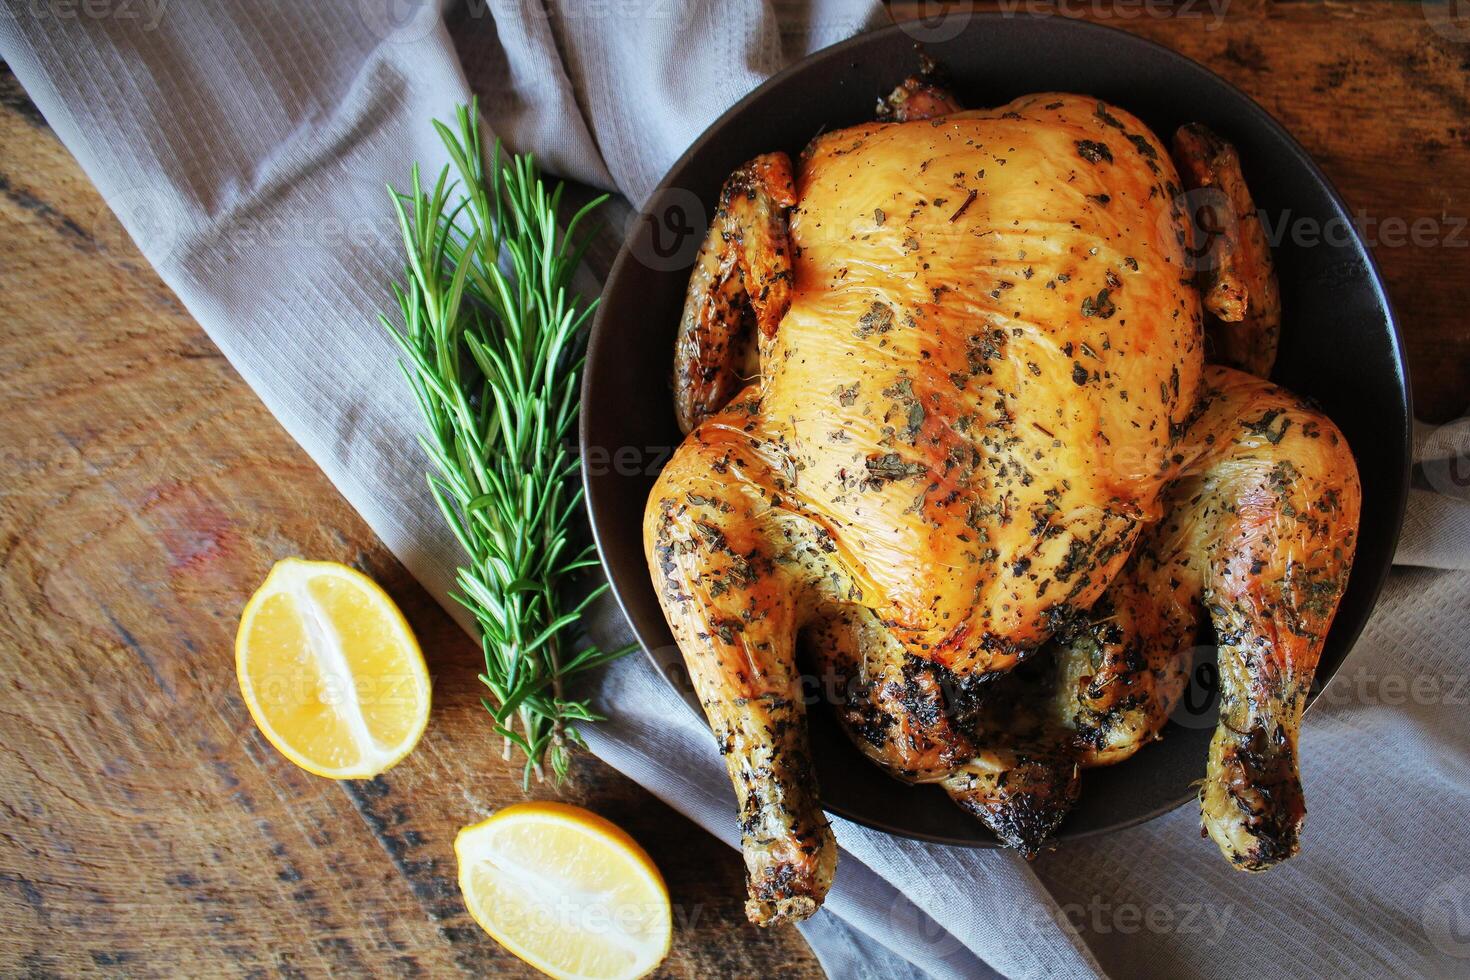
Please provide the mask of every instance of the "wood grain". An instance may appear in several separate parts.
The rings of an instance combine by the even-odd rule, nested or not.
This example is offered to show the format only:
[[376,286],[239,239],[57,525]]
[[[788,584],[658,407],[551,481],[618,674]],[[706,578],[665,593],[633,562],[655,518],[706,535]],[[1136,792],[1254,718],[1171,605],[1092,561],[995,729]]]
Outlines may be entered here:
[[[109,211],[7,72],[0,80],[0,657],[0,974],[258,975],[527,973],[472,925],[457,894],[450,843],[459,826],[527,794],[495,755],[477,701],[473,646],[409,577],[279,427],[135,251]],[[1448,243],[1449,223],[1470,211],[1470,47],[1430,30],[1419,4],[1230,3],[1222,20],[1120,16],[1121,6],[1089,1],[1064,8],[1138,32],[1201,60],[1253,95],[1309,148],[1353,205],[1378,218],[1439,220],[1439,244],[1377,247],[1405,328],[1420,416],[1444,420],[1470,401],[1469,250]],[[385,584],[422,638],[436,682],[436,713],[420,750],[382,779],[357,783],[318,781],[287,764],[254,731],[234,686],[230,649],[238,609],[273,561],[291,553],[350,562]],[[565,796],[625,825],[665,870],[676,905],[677,940],[664,976],[819,975],[815,962],[794,930],[760,932],[744,924],[737,856],[596,759],[580,758]],[[927,5],[903,2],[893,14],[911,18]]]
[[[478,700],[477,649],[405,572],[266,411],[152,271],[7,72],[0,81],[0,461],[0,658],[0,976],[98,972],[135,976],[244,974],[535,975],[482,934],[462,908],[451,845],[458,828],[529,795],[499,755]],[[409,760],[374,781],[335,783],[300,772],[257,735],[235,687],[231,646],[239,609],[274,561],[291,554],[346,561],[377,579],[402,606],[422,642],[436,683],[435,708],[428,734]],[[744,922],[742,868],[736,853],[594,758],[582,756],[563,796],[617,821],[648,849],[667,879],[676,908],[677,942],[661,976],[821,974],[798,932],[757,930]]]

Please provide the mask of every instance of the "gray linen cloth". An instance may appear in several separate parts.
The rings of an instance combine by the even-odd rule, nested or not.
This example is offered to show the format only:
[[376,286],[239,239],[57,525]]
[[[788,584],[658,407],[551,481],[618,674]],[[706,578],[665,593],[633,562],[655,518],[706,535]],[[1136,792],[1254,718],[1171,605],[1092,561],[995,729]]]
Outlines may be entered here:
[[[882,21],[881,8],[866,2],[728,0],[688,5],[677,0],[471,0],[442,9],[405,0],[192,0],[3,0],[0,52],[154,266],[253,389],[407,567],[442,599],[459,556],[423,488],[418,412],[395,370],[396,352],[374,321],[402,264],[383,185],[405,186],[412,161],[434,173],[445,158],[429,123],[478,92],[489,127],[518,151],[534,150],[548,170],[643,201],[672,161],[722,110],[786,62]],[[827,908],[802,929],[832,977],[1183,975],[1464,975],[1470,967],[1470,823],[1466,672],[1470,633],[1470,508],[1464,499],[1467,432],[1463,426],[1424,432],[1427,489],[1416,491],[1396,570],[1371,626],[1306,723],[1301,746],[1312,813],[1304,855],[1263,878],[1233,873],[1199,832],[1191,807],[1122,833],[1068,845],[1030,865],[1007,853],[956,849],[892,838],[837,819],[842,864]],[[611,720],[586,731],[593,752],[731,844],[737,843],[733,801],[709,734],[641,656],[617,662],[598,681]],[[614,611],[602,609],[593,630],[609,644],[628,634]]]

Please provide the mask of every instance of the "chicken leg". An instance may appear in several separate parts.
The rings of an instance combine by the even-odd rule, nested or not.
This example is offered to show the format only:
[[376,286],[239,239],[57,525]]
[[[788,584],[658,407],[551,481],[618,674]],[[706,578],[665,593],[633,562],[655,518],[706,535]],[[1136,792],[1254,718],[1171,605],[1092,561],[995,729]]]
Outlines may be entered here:
[[658,479],[645,518],[645,546],[661,602],[717,741],[738,798],[749,894],[747,916],[760,925],[805,918],[814,912],[829,887],[836,860],[835,842],[820,807],[807,743],[804,705],[794,646],[798,630],[813,616],[816,586],[803,563],[791,559],[807,530],[802,519],[779,506],[780,480],[770,450],[750,422],[756,392],[749,388],[744,396],[705,423],[681,445]]
[[1204,827],[1232,862],[1245,870],[1262,870],[1295,854],[1304,813],[1296,753],[1297,735],[1308,689],[1351,567],[1361,499],[1355,462],[1341,433],[1319,411],[1277,386],[1226,367],[1208,367],[1200,411],[1184,440],[1178,465],[1184,474],[1167,492],[1164,520],[1150,532],[1079,638],[1061,646],[1066,682],[1058,690],[1064,721],[1075,728],[1084,765],[1118,762],[1158,737],[1183,687],[1184,671],[1204,611],[1208,611],[1217,636],[1222,708],[1200,795]]

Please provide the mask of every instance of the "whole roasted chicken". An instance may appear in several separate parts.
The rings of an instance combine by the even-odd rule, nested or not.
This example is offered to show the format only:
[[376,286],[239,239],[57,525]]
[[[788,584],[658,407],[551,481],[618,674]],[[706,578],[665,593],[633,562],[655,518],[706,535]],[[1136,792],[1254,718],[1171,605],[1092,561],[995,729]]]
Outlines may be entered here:
[[1360,498],[1355,463],[1338,429],[1310,405],[1262,379],[1273,361],[1280,313],[1271,258],[1232,149],[1199,126],[1180,130],[1172,152],[1129,112],[1076,94],[1034,94],[995,109],[962,111],[945,90],[923,75],[907,81],[881,105],[880,120],[816,137],[796,164],[778,152],[749,161],[729,178],[692,276],[675,352],[675,407],[687,437],[657,481],[646,508],[645,539],[650,571],[738,794],[752,921],[765,924],[809,916],[827,892],[837,856],[810,765],[799,662],[840,681],[840,717],[860,750],[899,780],[937,783],[1011,845],[1032,854],[1057,827],[1078,794],[1079,768],[1120,761],[1158,737],[1183,688],[1189,654],[1207,617],[1217,633],[1224,700],[1200,795],[1205,828],[1238,867],[1259,870],[1295,853],[1303,812],[1295,745],[1306,692],[1352,561]]

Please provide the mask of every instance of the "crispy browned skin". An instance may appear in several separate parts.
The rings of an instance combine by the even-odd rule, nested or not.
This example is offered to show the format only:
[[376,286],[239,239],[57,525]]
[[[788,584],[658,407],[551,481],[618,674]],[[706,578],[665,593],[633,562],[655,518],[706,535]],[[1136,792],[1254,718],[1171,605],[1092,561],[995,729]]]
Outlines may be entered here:
[[645,543],[659,596],[725,760],[739,803],[749,894],[747,915],[763,926],[810,916],[826,894],[836,862],[836,845],[820,808],[807,745],[804,708],[794,653],[795,636],[824,600],[823,583],[799,554],[821,540],[780,506],[784,485],[780,447],[769,439],[758,415],[758,397],[753,387],[731,406],[707,420],[682,445],[661,476],[645,517]]
[[969,697],[974,705],[969,727],[974,750],[970,758],[955,768],[942,784],[955,802],[982,821],[1002,842],[1031,859],[1058,829],[1080,793],[1079,766],[1071,752],[1065,728],[1055,723],[1046,703],[1055,683],[1053,663],[1043,655],[1003,674],[986,676]]
[[1203,519],[1215,525],[1211,539],[1220,541],[1204,571],[1204,599],[1216,630],[1222,691],[1220,722],[1211,744],[1206,778],[1200,792],[1203,825],[1230,861],[1244,870],[1261,871],[1296,854],[1304,812],[1296,749],[1301,716],[1326,635],[1346,586],[1355,550],[1361,495],[1356,465],[1344,437],[1324,415],[1291,394],[1261,380],[1222,368],[1212,370],[1210,397],[1195,432],[1209,447],[1202,452],[1199,475],[1190,479]]
[[782,152],[756,157],[731,175],[723,185],[716,214],[696,260],[676,341],[674,369],[675,407],[681,430],[686,433],[728,403],[745,383],[739,372],[749,360],[745,351],[752,339],[750,326],[753,322],[763,343],[772,338],[790,303],[791,265],[786,214],[795,201],[790,159]]
[[870,610],[853,604],[834,608],[830,615],[811,623],[801,639],[813,665],[836,696],[838,714],[850,738],[867,757],[897,779],[912,783],[939,782],[973,753],[966,735],[956,723],[934,664],[908,655]]
[[1304,811],[1296,755],[1297,733],[1311,679],[1352,565],[1361,499],[1356,463],[1339,430],[1315,408],[1269,382],[1223,367],[1209,367],[1199,413],[1179,447],[1181,477],[1167,493],[1165,519],[1149,531],[1079,638],[1061,648],[1065,681],[1057,690],[1064,720],[1076,729],[1085,765],[1120,762],[1157,737],[1177,701],[1204,610],[1208,610],[1217,636],[1222,692],[1221,719],[1212,743],[1201,799],[1205,827],[1234,865],[1260,871],[1295,854]]
[[837,605],[805,630],[801,639],[827,689],[838,695],[838,714],[848,735],[864,755],[895,778],[908,783],[938,783],[956,803],[979,818],[1006,844],[1032,857],[1062,821],[1078,795],[1078,765],[1069,753],[1066,732],[1052,722],[1044,704],[1051,670],[1010,672],[985,685],[969,684],[930,661],[909,655],[867,608]]
[[1190,519],[1192,512],[1170,495],[1164,519],[1143,535],[1128,563],[1097,604],[1058,646],[1059,674],[1055,695],[1062,722],[1074,730],[1074,754],[1082,765],[1090,767],[1121,762],[1158,738],[1184,688],[1200,617],[1201,523]]
[[[902,781],[936,783],[1013,847],[1034,854],[1077,798],[1078,765],[1117,762],[1157,737],[1182,686],[1184,661],[1206,607],[1221,634],[1227,700],[1201,799],[1207,827],[1238,866],[1260,868],[1294,851],[1301,810],[1294,749],[1303,696],[1350,565],[1358,509],[1356,471],[1338,432],[1314,410],[1263,381],[1213,367],[1205,397],[1201,299],[1183,273],[1191,240],[1178,173],[1156,137],[1127,112],[1074,95],[1033,95],[994,110],[963,112],[923,75],[902,84],[887,103],[892,119],[823,135],[805,151],[794,191],[782,156],[759,157],[732,176],[693,277],[675,359],[680,422],[694,428],[652,490],[644,525],[651,572],[739,796],[752,920],[764,924],[811,915],[827,891],[836,857],[811,771],[796,664],[798,642],[822,674],[839,682],[838,716],[865,756]],[[1194,187],[1215,187],[1248,228],[1216,242],[1210,308],[1233,321],[1239,359],[1269,371],[1280,316],[1270,259],[1232,150],[1200,129],[1185,128],[1178,147]],[[759,341],[754,382],[722,409],[742,374],[742,330]],[[1058,663],[1030,656],[1056,634]]]
[[1061,611],[1089,607],[1125,560],[1141,521],[1155,515],[1163,463],[1193,400],[1202,363],[1198,295],[1179,279],[1183,248],[1154,232],[1170,221],[1172,165],[1144,127],[1118,109],[1101,115],[1093,99],[1039,94],[1005,106],[919,122],[865,125],[821,136],[805,154],[792,224],[797,290],[762,374],[762,416],[781,428],[798,481],[791,500],[832,532],[837,552],[869,607],[909,652],[962,674],[1004,669],[1048,638]]
[[960,111],[962,107],[949,91],[930,75],[922,73],[905,79],[886,97],[878,101],[877,118],[881,121],[902,122],[929,119]]
[[1173,155],[1186,188],[1191,191],[1188,201],[1194,213],[1194,255],[1205,307],[1209,314],[1210,360],[1267,378],[1276,359],[1281,322],[1280,295],[1267,235],[1245,181],[1236,149],[1200,123],[1182,126],[1173,137]]
[[[1126,559],[1140,527],[1158,515],[1166,459],[1195,399],[1203,359],[1198,295],[1180,276],[1185,257],[1179,237],[1157,233],[1176,221],[1173,166],[1159,141],[1134,117],[1085,97],[1045,94],[991,109],[903,123],[874,123],[820,136],[804,154],[790,224],[793,285],[789,310],[761,355],[760,377],[726,410],[696,428],[660,477],[649,500],[644,532],[653,578],[741,797],[753,920],[767,922],[810,914],[826,886],[835,854],[809,770],[801,708],[791,692],[797,633],[835,638],[842,616],[882,635],[885,646],[852,710],[871,712],[886,734],[869,754],[888,768],[939,781],[961,803],[1022,848],[1033,849],[1075,796],[1075,765],[1037,740],[987,729],[974,736],[928,724],[924,699],[894,698],[894,684],[925,686],[923,663],[960,678],[1006,670],[1049,638],[1057,623],[1092,605]],[[717,402],[706,379],[734,369],[729,343],[685,346],[698,330],[684,330],[679,350],[681,418],[696,419]],[[730,210],[718,222],[743,243],[769,223],[763,210]],[[716,277],[703,259],[691,282],[689,310],[703,310]],[[694,317],[696,324],[730,324],[724,315]]]

